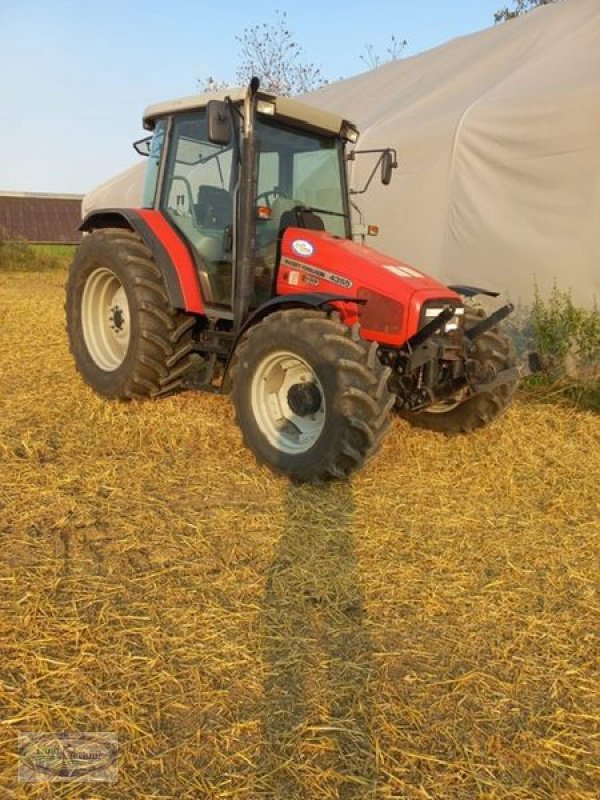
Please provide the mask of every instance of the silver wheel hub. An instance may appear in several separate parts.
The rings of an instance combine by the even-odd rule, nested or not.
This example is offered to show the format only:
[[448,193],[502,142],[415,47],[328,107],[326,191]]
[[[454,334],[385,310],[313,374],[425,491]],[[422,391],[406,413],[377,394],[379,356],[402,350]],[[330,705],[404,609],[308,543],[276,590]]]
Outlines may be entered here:
[[268,355],[259,364],[253,377],[251,387],[251,401],[253,414],[260,429],[271,445],[280,451],[290,454],[300,454],[308,451],[320,437],[325,425],[326,410],[323,389],[313,370],[302,358],[289,352],[279,351]]
[[116,370],[124,361],[129,347],[130,339],[130,311],[126,291],[117,277],[109,268],[99,267],[89,275],[84,288],[81,305],[83,337],[90,356],[99,368],[108,372]]
[[468,389],[466,388],[461,390],[458,394],[445,400],[439,401],[424,409],[424,413],[437,414],[443,414],[451,411],[463,403],[468,397]]

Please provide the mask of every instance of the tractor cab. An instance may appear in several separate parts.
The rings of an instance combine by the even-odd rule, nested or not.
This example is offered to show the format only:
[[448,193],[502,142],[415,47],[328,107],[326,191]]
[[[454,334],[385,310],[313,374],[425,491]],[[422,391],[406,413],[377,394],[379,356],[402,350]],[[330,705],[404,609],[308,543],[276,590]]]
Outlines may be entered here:
[[226,309],[233,308],[235,266],[241,260],[240,243],[242,206],[251,208],[249,260],[252,279],[250,309],[258,306],[274,295],[277,263],[282,235],[286,228],[292,226],[324,230],[337,237],[350,238],[351,232],[344,152],[345,140],[358,138],[355,129],[343,119],[287,98],[277,98],[264,93],[255,96],[251,146],[255,165],[248,179],[243,180],[243,155],[247,157],[248,141],[245,113],[249,114],[245,93],[231,92],[226,100],[213,95],[154,106],[145,112],[145,125],[153,130],[144,190],[143,207],[160,211],[187,244],[195,264],[206,305]]

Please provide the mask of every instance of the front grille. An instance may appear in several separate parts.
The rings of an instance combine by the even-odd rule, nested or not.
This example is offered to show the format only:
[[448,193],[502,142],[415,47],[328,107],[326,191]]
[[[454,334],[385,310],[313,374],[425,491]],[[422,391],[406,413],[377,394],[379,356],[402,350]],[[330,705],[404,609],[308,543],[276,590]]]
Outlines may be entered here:
[[403,307],[396,301],[362,286],[357,293],[357,298],[366,300],[367,302],[358,306],[361,327],[369,330],[381,332],[390,335],[396,335],[401,332],[403,320]]

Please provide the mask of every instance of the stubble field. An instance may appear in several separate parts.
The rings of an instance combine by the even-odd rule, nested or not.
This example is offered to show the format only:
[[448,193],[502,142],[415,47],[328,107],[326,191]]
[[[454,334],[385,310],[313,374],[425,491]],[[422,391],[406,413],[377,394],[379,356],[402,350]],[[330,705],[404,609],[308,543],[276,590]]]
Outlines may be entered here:
[[[468,800],[472,798],[590,800],[600,797],[600,502],[600,420],[597,415],[520,399],[500,422],[469,438],[444,439],[396,421],[380,455],[350,482],[314,488],[293,485],[258,465],[242,446],[228,399],[191,393],[146,403],[110,404],[96,397],[77,377],[67,347],[62,309],[64,272],[0,274],[0,798],[220,798]],[[18,783],[18,731],[115,731],[119,739],[119,778],[117,784]]]

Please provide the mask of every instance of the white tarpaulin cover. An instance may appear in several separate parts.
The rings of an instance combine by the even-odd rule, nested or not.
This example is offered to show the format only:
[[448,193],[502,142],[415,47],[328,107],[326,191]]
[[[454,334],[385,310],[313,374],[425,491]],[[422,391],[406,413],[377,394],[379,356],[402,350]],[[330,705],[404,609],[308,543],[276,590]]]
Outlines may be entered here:
[[[516,301],[530,301],[535,279],[546,294],[555,279],[561,288],[572,288],[575,301],[589,306],[600,293],[600,0],[566,0],[410,58],[394,61],[376,70],[328,86],[305,99],[354,121],[361,131],[360,148],[391,146],[398,150],[399,166],[388,188],[375,181],[368,193],[358,198],[367,220],[381,226],[380,238],[369,243],[451,283],[469,283],[494,288]],[[139,172],[134,169],[88,195],[83,208],[121,204],[140,196]],[[367,155],[357,159],[353,184],[359,187],[374,164]]]

